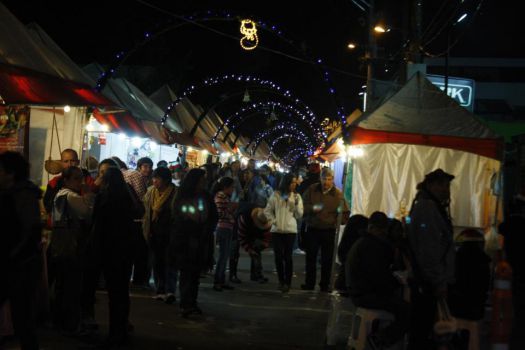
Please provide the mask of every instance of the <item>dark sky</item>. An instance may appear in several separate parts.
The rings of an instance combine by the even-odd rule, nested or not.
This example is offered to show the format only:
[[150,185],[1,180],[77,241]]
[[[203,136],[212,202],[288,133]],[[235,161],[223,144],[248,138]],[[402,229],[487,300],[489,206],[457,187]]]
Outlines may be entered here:
[[[118,51],[138,47],[125,63],[128,65],[148,65],[156,67],[159,73],[147,79],[137,77],[135,82],[148,94],[167,82],[178,92],[206,77],[235,73],[251,74],[270,79],[287,88],[306,103],[321,117],[334,117],[337,106],[343,106],[349,112],[360,105],[358,93],[366,78],[365,66],[360,59],[366,38],[366,14],[349,0],[299,1],[275,0],[257,1],[143,0],[163,10],[153,9],[138,1],[2,1],[23,23],[35,21],[80,65],[96,61],[103,64],[109,63]],[[523,57],[522,51],[525,46],[517,10],[511,8],[516,2],[508,2],[507,6],[495,0],[422,0],[423,9],[422,22],[424,51],[435,54],[445,51],[447,22],[466,11],[470,16],[451,31],[451,42],[457,42],[450,52],[454,56],[493,57]],[[226,36],[239,37],[239,23],[235,21],[212,21],[202,22],[207,29],[188,24],[167,32],[145,45],[137,47],[145,31],[153,32],[166,26],[169,20],[178,21],[173,15],[203,14],[207,11],[231,11],[232,16],[244,15],[276,25],[283,31],[290,44],[271,33],[260,30],[260,44],[276,53],[259,49],[248,53],[240,49],[238,40]],[[407,30],[409,0],[376,0],[377,20],[397,28],[378,39],[379,53],[383,58],[400,52],[404,39],[401,29]],[[320,69],[315,64],[301,62],[296,59],[309,61],[314,58],[322,58],[338,92],[336,101],[329,93]],[[222,93],[244,89],[240,86],[226,86],[227,91],[213,90],[199,92],[195,97],[203,106],[213,104]],[[223,115],[239,109],[239,103],[221,106]],[[351,52],[345,47],[349,41],[356,41],[362,49]],[[389,62],[389,74],[396,74],[397,62]],[[481,3],[480,12],[474,10]],[[361,4],[363,0],[354,0]]]

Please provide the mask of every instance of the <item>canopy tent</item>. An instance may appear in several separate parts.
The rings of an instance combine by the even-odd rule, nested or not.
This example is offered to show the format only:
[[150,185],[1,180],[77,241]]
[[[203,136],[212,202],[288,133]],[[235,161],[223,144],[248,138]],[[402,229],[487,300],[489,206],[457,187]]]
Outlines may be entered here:
[[[192,144],[182,143],[187,145],[194,146],[207,150],[215,155],[217,151],[211,143],[211,141],[216,131],[222,123],[222,120],[214,110],[209,111],[200,123],[193,136],[188,136],[198,119],[204,111],[202,107],[194,105],[189,99],[185,98],[179,103],[175,107],[171,112],[167,122],[168,129],[171,122],[175,122],[180,123],[181,127],[188,139],[192,140]],[[152,100],[156,101],[161,106],[166,107],[173,101],[177,99],[175,94],[168,85],[164,85],[158,90],[150,96]],[[223,142],[221,137],[215,142],[221,152],[229,152],[233,151],[227,142]],[[230,135],[227,141],[233,142],[233,135]],[[225,127],[224,132],[229,131]]]
[[380,210],[392,216],[410,208],[410,202],[416,193],[416,185],[424,179],[424,175],[439,167],[456,176],[451,188],[451,215],[456,226],[485,227],[493,223],[496,203],[491,187],[499,171],[502,142],[490,129],[478,121],[475,117],[427,80],[422,74],[418,73],[374,111],[363,114],[349,130],[349,143],[361,147],[364,151],[364,157],[353,159],[352,188],[352,213],[370,215],[373,211]]
[[[0,5],[0,46],[0,96],[5,104],[21,104],[30,106],[30,121],[29,158],[31,166],[30,177],[36,183],[46,183],[46,173],[44,169],[44,160],[49,156],[56,160],[60,155],[57,139],[60,139],[62,149],[71,148],[80,151],[82,146],[82,121],[86,114],[86,106],[112,106],[116,104],[91,88],[92,83],[62,50],[36,25],[30,25],[27,29],[1,2]],[[56,120],[56,134],[51,146],[53,120]],[[72,107],[67,113],[63,108],[66,104]]]
[[[170,123],[172,132],[168,132],[161,126],[161,119],[165,112],[153,101],[134,85],[125,79],[121,78],[110,78],[102,91],[102,93],[118,103],[122,109],[116,110],[107,110],[101,109],[95,110],[94,115],[99,122],[110,126],[113,131],[119,131],[127,134],[145,137],[150,137],[159,143],[164,144],[168,144],[176,142],[175,140],[182,129],[179,124],[173,121]],[[84,67],[85,72],[95,80],[103,71],[102,67],[95,62]]]

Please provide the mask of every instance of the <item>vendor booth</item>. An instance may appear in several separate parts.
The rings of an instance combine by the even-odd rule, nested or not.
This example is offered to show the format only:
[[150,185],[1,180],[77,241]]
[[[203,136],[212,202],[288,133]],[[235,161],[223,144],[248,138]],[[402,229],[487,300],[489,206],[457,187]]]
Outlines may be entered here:
[[369,215],[378,209],[393,217],[409,210],[416,193],[416,185],[423,180],[425,175],[435,169],[440,168],[456,176],[451,185],[451,216],[455,226],[485,228],[493,224],[498,207],[498,183],[503,141],[465,109],[443,93],[422,75],[418,73],[377,109],[360,117],[349,130],[348,140],[351,145],[360,147],[363,156],[352,160],[353,170],[350,177],[352,192],[351,213]]

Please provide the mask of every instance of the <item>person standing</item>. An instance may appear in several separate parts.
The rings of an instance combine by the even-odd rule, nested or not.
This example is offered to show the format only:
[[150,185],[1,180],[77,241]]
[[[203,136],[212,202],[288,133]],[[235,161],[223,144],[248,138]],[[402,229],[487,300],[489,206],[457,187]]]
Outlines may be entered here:
[[[44,206],[46,211],[49,215],[49,220],[51,220],[51,215],[53,210],[54,200],[56,195],[64,185],[64,180],[61,174],[60,175],[53,177],[49,182],[46,189],[43,200]],[[62,171],[72,166],[78,167],[80,163],[79,159],[78,154],[75,150],[69,148],[65,149],[61,152]],[[92,191],[95,187],[94,180],[91,176],[88,171],[83,169],[84,182]]]
[[297,180],[294,174],[288,173],[282,179],[278,190],[270,198],[264,212],[269,220],[272,224],[271,228],[276,268],[279,280],[279,288],[283,293],[287,293],[290,289],[293,272],[293,261],[292,254],[293,246],[297,233],[297,220],[301,218],[303,214],[303,205],[301,196],[295,193],[295,189],[297,185]]
[[138,210],[134,203],[131,191],[126,183],[120,170],[114,167],[108,167],[105,171],[101,181],[100,191],[97,195],[93,211],[93,237],[94,251],[98,252],[97,258],[102,269],[108,294],[109,310],[109,335],[107,341],[107,346],[120,346],[127,343],[130,306],[129,285],[131,270],[137,243],[137,237],[134,232],[133,219],[141,214],[134,212]]
[[321,277],[319,283],[321,292],[328,292],[330,283],[334,248],[334,244],[338,213],[342,212],[342,224],[345,224],[349,214],[348,206],[342,192],[334,186],[334,181],[333,171],[328,168],[324,168],[321,173],[321,183],[311,185],[306,191],[303,196],[305,217],[307,226],[306,237],[306,270],[305,283],[301,285],[301,289],[306,290],[313,290],[316,282],[316,276],[317,258],[319,250],[321,251]]
[[173,304],[175,301],[175,295],[177,280],[177,271],[175,266],[170,266],[167,260],[170,228],[177,188],[171,183],[171,173],[169,169],[164,167],[158,167],[153,172],[153,185],[148,190],[144,198],[145,210],[143,225],[143,231],[144,237],[150,248],[153,260],[153,272],[156,290],[156,299],[163,300],[168,304]]
[[12,320],[15,334],[19,341],[22,350],[38,350],[39,348],[36,330],[36,314],[37,306],[35,292],[40,281],[42,268],[41,253],[41,225],[39,205],[38,201],[41,197],[41,190],[29,180],[29,163],[21,154],[16,152],[7,151],[0,154],[0,209],[0,222],[2,222],[2,233],[0,237],[0,296],[0,308],[9,300],[11,308]]
[[[72,332],[78,332],[81,319],[82,293],[83,287],[82,283],[86,267],[85,255],[86,237],[88,236],[95,197],[89,190],[88,186],[83,181],[83,173],[81,169],[75,166],[71,166],[62,171],[63,186],[55,196],[53,212],[53,228],[60,222],[68,220],[79,230],[67,233],[77,235],[74,240],[63,240],[70,245],[74,245],[78,247],[66,246],[57,240],[61,236],[55,237],[52,231],[48,254],[50,270],[54,272],[54,278],[55,300],[53,310],[53,316],[55,324],[65,331]],[[74,254],[65,253],[74,248]]]
[[266,216],[263,208],[256,207],[252,204],[250,207],[246,207],[240,214],[237,220],[238,237],[240,244],[250,256],[251,260],[250,275],[250,280],[265,284],[269,280],[263,275],[262,258],[261,252],[268,247],[271,239],[270,231],[271,223]]
[[[142,233],[142,216],[134,218],[133,230],[137,238],[137,246],[136,259],[133,264],[133,285],[137,287],[149,289],[149,282],[151,269],[149,265],[148,245],[147,244]],[[151,177],[153,166],[153,161],[147,157],[143,157],[138,160],[136,170],[126,169],[121,169],[126,183],[128,183],[134,191],[136,196],[142,204],[144,200],[144,196],[151,181]]]
[[233,289],[233,287],[226,283],[225,278],[226,263],[228,262],[231,250],[234,221],[234,213],[238,204],[230,201],[235,185],[233,178],[229,177],[221,177],[216,184],[213,193],[215,193],[214,198],[218,213],[218,220],[217,227],[215,231],[216,240],[219,246],[219,255],[216,266],[214,285],[214,290],[221,291],[224,289]]
[[412,205],[409,216],[408,236],[414,279],[411,294],[413,309],[409,345],[409,349],[431,349],[434,345],[430,338],[432,332],[438,300],[447,298],[448,285],[454,282],[455,256],[452,221],[449,214],[450,194],[450,184],[454,176],[445,172],[440,168],[425,175],[424,181],[417,185],[417,193]]
[[200,272],[208,266],[211,258],[209,245],[213,240],[213,232],[217,223],[217,210],[214,202],[206,191],[206,173],[203,169],[195,168],[190,170],[183,180],[176,196],[171,226],[169,249],[170,261],[180,267],[180,303],[182,316],[186,318],[193,314],[203,314],[197,303]]

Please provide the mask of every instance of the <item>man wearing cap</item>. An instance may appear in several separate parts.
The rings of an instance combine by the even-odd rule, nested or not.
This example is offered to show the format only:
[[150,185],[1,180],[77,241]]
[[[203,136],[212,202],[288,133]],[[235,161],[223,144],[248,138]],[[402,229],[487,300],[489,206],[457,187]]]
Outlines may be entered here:
[[417,185],[417,192],[409,215],[408,236],[414,274],[414,281],[412,293],[412,302],[413,306],[412,321],[410,336],[410,349],[429,349],[433,347],[430,337],[435,318],[436,306],[438,298],[446,298],[448,285],[454,283],[454,268],[455,252],[453,238],[453,227],[449,212],[450,194],[450,184],[454,176],[445,172],[440,168],[426,175],[424,181]]
[[[314,290],[316,279],[317,258],[319,250],[321,250],[321,276],[319,284],[321,292],[328,292],[330,283],[334,247],[334,243],[338,214],[342,210],[343,225],[345,223],[349,213],[348,205],[343,198],[343,193],[334,186],[334,181],[333,171],[328,168],[324,168],[321,173],[321,183],[311,185],[306,191],[303,196],[304,210],[304,215],[307,224],[306,241],[306,269],[305,283],[301,285],[301,289],[306,290]],[[339,208],[342,202],[344,207]]]

